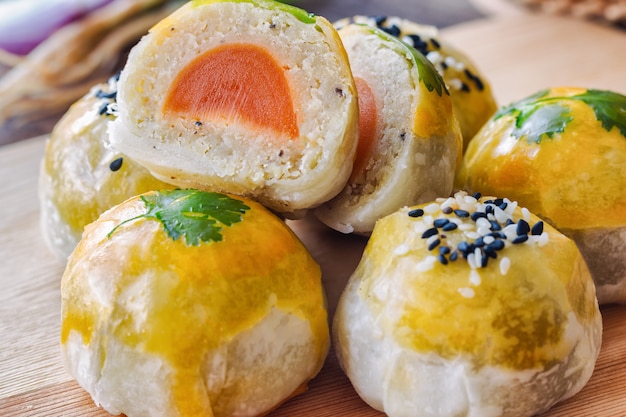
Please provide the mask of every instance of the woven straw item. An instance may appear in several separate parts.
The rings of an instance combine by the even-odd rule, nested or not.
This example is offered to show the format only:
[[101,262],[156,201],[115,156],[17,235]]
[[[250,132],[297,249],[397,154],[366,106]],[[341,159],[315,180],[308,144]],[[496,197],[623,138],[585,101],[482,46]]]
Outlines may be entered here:
[[569,15],[582,18],[599,21],[626,28],[626,0],[510,0],[516,3],[535,11],[561,15]]

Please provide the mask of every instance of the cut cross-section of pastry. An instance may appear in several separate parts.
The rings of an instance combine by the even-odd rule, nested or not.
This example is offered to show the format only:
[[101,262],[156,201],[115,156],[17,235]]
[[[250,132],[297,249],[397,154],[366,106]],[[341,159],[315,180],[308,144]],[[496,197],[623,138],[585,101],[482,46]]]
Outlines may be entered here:
[[190,1],[158,24],[133,48],[121,76],[118,95],[119,115],[111,127],[112,141],[116,147],[147,167],[156,177],[182,187],[194,187],[249,196],[277,212],[293,217],[330,199],[342,189],[350,174],[358,137],[358,106],[355,87],[346,52],[334,27],[325,19],[289,5],[267,0],[236,1],[224,0]]
[[358,91],[360,136],[353,172],[346,186],[338,196],[316,209],[315,213],[320,220],[331,227],[345,233],[354,232],[368,234],[378,219],[406,205],[416,204],[442,196],[448,196],[452,191],[455,170],[462,153],[462,139],[459,124],[454,114],[452,101],[443,80],[429,61],[418,51],[381,30],[365,25],[351,24],[338,31],[346,48]]

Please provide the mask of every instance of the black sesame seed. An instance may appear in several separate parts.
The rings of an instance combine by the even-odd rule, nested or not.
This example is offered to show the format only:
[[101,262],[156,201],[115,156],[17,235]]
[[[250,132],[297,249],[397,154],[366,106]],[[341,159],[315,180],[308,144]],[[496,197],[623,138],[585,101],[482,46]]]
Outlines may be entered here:
[[198,121],[196,121],[195,124],[196,127],[198,127],[202,126],[202,122]]
[[424,231],[421,237],[424,238],[428,238],[430,237],[438,234],[438,230],[435,226],[431,228]]
[[513,239],[512,243],[514,244],[518,244],[526,242],[528,239],[528,235],[518,235],[517,237]]
[[502,229],[502,226],[496,221],[490,220],[490,230],[494,231],[498,231]]
[[464,240],[457,245],[457,249],[462,253],[470,252],[469,251],[470,244]]
[[458,258],[458,253],[457,251],[453,251],[450,255],[449,258],[450,261],[456,261]]
[[460,218],[466,218],[470,216],[470,214],[468,211],[460,209],[455,209],[457,210],[454,210],[455,215],[459,217]]
[[493,214],[495,210],[494,206],[491,204],[490,204],[485,207],[485,213],[488,214]]
[[377,26],[380,27],[384,25],[387,19],[387,16],[374,16],[374,19]]
[[424,214],[424,210],[422,209],[413,209],[408,212],[408,216],[413,218],[417,218],[423,216]]
[[461,91],[468,92],[470,91],[470,89],[468,85],[466,83],[462,82],[461,85]]
[[506,225],[508,226],[516,223],[511,219],[507,219],[506,221]]
[[123,162],[123,158],[121,157],[120,157],[111,162],[109,166],[110,170],[114,172],[119,170],[122,166]]
[[435,240],[431,242],[428,246],[428,250],[430,251],[436,248],[441,242],[441,240],[439,239],[435,239]]
[[441,43],[440,45],[439,41],[434,38],[431,38],[430,41],[434,48],[439,49],[441,48]]
[[483,196],[482,195],[480,192],[477,192],[473,194],[473,197],[478,200],[479,199]]
[[485,268],[488,264],[488,259],[489,259],[488,255],[484,254],[483,254],[481,258],[481,267]]
[[491,232],[486,235],[487,236],[493,237],[497,239],[506,239],[506,235],[502,232],[498,231],[493,231],[495,232]]
[[504,203],[504,200],[501,198],[495,198],[497,199],[493,200],[493,204],[497,205],[498,206],[499,206]]
[[451,207],[447,206],[443,208],[442,207],[442,212],[445,214],[450,214],[454,211],[453,210]]
[[442,228],[442,227],[451,222],[446,218],[439,218],[435,220],[434,219],[433,225],[437,228]]
[[508,207],[508,203],[504,202],[501,204],[497,206],[502,210],[504,210]]
[[453,222],[449,222],[442,227],[442,230],[447,232],[450,231],[454,230],[458,228],[458,225],[455,223]]
[[445,70],[449,67],[448,66],[445,62],[446,61],[442,62],[441,61],[440,65],[443,70]]
[[451,251],[450,247],[443,245],[439,247],[439,253],[443,255],[446,255],[450,253]]
[[382,30],[395,37],[399,37],[401,33],[401,32],[400,28],[396,25],[390,25],[392,26],[387,26],[381,27],[381,31]]
[[472,212],[470,216],[473,221],[477,221],[480,218],[486,218],[487,216],[488,215],[484,212]]
[[109,103],[102,103],[99,108],[98,110],[98,114],[100,115],[104,115],[108,113],[108,107]]
[[480,236],[475,242],[474,245],[478,247],[481,247],[485,245],[484,241],[484,237]]
[[496,240],[487,245],[487,247],[489,250],[493,250],[498,251],[504,249],[505,245],[504,241],[500,240]]
[[538,221],[538,222],[534,224],[531,230],[531,234],[537,236],[541,235],[543,233],[544,225],[543,221]]
[[520,219],[517,224],[516,232],[518,236],[525,235],[527,235],[531,230],[529,225],[525,220],[521,219]]
[[116,99],[117,91],[105,92],[101,90],[98,90],[96,93],[96,97],[102,99]]
[[487,246],[483,249],[484,256],[486,256],[490,258],[497,258],[497,254],[495,250]]
[[490,199],[489,199],[485,201],[484,200],[484,204],[494,204],[494,200]]
[[448,263],[448,259],[444,256],[446,255],[439,254],[437,258],[440,263],[444,265],[447,265]]

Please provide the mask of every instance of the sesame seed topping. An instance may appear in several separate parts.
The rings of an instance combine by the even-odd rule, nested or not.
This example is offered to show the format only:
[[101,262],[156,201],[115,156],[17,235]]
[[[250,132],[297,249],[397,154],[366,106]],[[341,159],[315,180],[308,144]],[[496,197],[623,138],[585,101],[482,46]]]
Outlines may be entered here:
[[424,215],[424,210],[420,209],[413,209],[408,212],[408,216],[411,217],[415,218],[420,217]]
[[409,217],[415,218],[415,230],[426,240],[425,244],[428,251],[432,251],[432,267],[437,264],[445,266],[461,257],[466,260],[471,270],[486,268],[493,263],[497,265],[502,275],[506,275],[511,265],[510,258],[506,256],[507,247],[523,244],[542,246],[548,243],[549,235],[543,231],[544,223],[538,220],[531,228],[529,222],[531,212],[518,207],[517,203],[504,198],[484,199],[479,192],[471,196],[464,192],[457,192],[454,197],[437,199],[435,203],[431,203],[421,208],[422,212],[416,212],[419,208],[408,210]]
[[111,162],[109,166],[110,170],[114,172],[118,171],[122,166],[123,162],[123,158],[121,157],[119,157]]

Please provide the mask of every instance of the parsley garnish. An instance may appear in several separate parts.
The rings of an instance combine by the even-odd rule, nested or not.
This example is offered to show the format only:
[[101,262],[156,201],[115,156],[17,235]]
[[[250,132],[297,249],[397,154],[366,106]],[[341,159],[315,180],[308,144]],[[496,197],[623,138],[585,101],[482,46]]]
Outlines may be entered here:
[[622,136],[626,136],[626,96],[608,91],[596,90],[588,90],[583,93],[568,97],[545,97],[549,91],[544,90],[501,109],[495,115],[494,120],[506,115],[513,115],[515,119],[515,127],[510,134],[516,138],[526,137],[529,142],[540,143],[543,134],[550,138],[556,133],[562,133],[573,118],[570,107],[560,101],[563,100],[578,100],[582,101],[592,108],[597,119],[605,130],[609,131],[614,127],[618,128]]
[[142,218],[158,220],[163,224],[164,230],[169,237],[176,241],[182,234],[187,245],[197,246],[202,242],[218,242],[222,240],[221,225],[230,226],[242,220],[242,215],[251,208],[240,201],[223,194],[189,189],[185,190],[175,190],[160,191],[140,197],[147,209],[146,213],[126,220],[115,227],[108,235],[109,237],[120,227],[126,223]]

